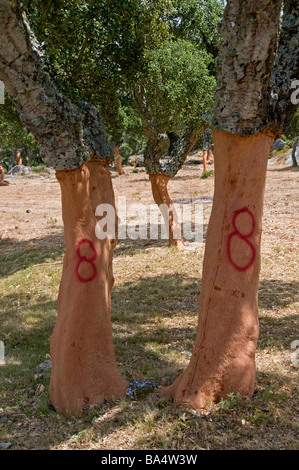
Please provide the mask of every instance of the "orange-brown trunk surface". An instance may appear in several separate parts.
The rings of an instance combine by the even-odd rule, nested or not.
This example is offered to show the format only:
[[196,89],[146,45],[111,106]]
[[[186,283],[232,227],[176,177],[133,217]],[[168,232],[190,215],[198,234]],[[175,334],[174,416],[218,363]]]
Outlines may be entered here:
[[161,392],[172,397],[177,405],[185,405],[196,409],[204,407],[210,402],[216,402],[230,393],[239,393],[245,397],[251,397],[255,387],[255,353],[259,333],[258,310],[257,304],[260,266],[260,248],[262,228],[262,214],[267,162],[272,138],[263,133],[244,138],[219,131],[214,131],[215,153],[215,187],[214,202],[208,230],[199,303],[199,315],[196,341],[189,365],[173,384]]
[[125,172],[122,165],[121,154],[120,156],[119,148],[118,146],[114,146],[113,149],[116,159],[116,164],[119,175],[121,175],[125,174]]
[[[169,245],[174,246],[182,250],[185,248],[184,242],[181,235],[181,231],[177,215],[168,191],[168,183],[170,178],[168,175],[158,174],[151,174],[149,176],[151,184],[153,197],[156,204],[160,207],[162,206],[162,210],[161,211],[166,225],[169,229]],[[165,205],[169,208],[165,211],[162,205]]]
[[96,239],[95,230],[96,223],[95,210],[96,206],[102,203],[114,204],[114,197],[108,165],[101,162],[92,162],[77,169],[65,171],[57,171],[56,175],[61,187],[62,199],[62,208],[66,245],[63,270],[58,300],[58,316],[51,340],[52,371],[50,385],[50,395],[51,403],[59,413],[81,413],[84,405],[91,405],[99,403],[104,399],[115,396],[125,396],[128,384],[122,377],[117,367],[113,346],[110,316],[111,302],[111,291],[113,283],[112,258],[115,241],[107,238],[103,240]]

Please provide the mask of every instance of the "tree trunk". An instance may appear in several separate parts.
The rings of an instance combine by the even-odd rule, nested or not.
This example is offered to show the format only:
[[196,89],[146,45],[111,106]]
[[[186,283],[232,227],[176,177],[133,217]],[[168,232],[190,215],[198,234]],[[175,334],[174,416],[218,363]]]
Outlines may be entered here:
[[116,159],[116,164],[119,175],[121,175],[125,174],[125,170],[124,172],[122,165],[121,156],[119,151],[119,147],[118,146],[114,146],[113,149]]
[[[172,201],[169,195],[167,186],[170,179],[170,176],[163,174],[150,174],[149,176],[152,188],[152,192],[155,203],[159,206],[166,226],[169,230],[169,246],[173,246],[181,250],[185,248],[181,233],[180,223]],[[167,205],[168,210],[164,210]]]
[[51,403],[59,413],[81,413],[83,405],[93,405],[113,396],[124,396],[129,385],[122,377],[117,367],[113,346],[110,316],[111,303],[110,298],[113,283],[112,260],[115,241],[107,238],[100,240],[95,235],[96,220],[95,215],[95,207],[102,203],[114,204],[114,196],[108,166],[104,161],[93,161],[77,169],[66,171],[57,171],[57,178],[61,186],[63,219],[65,232],[66,250],[58,300],[58,316],[51,340],[52,374],[50,384],[50,395]]
[[239,393],[245,397],[252,397],[255,385],[255,351],[259,333],[257,300],[260,266],[260,249],[262,226],[262,210],[268,157],[273,138],[263,133],[245,137],[230,134],[220,131],[213,131],[215,146],[215,186],[214,203],[208,230],[201,291],[199,302],[199,317],[196,341],[191,360],[185,372],[169,387],[161,392],[172,397],[177,405],[186,405],[195,409],[202,408],[210,402],[217,402],[231,393]]
[[296,152],[298,141],[298,137],[296,137],[293,145],[292,152],[292,158],[293,166],[295,167],[299,166],[298,165],[296,157]]

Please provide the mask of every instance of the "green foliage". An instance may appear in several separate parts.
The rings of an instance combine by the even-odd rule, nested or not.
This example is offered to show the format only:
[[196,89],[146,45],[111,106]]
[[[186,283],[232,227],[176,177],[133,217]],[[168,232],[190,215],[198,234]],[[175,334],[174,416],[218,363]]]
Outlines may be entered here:
[[199,2],[198,0],[173,0],[173,8],[171,16],[171,31],[175,37],[187,40],[201,49],[205,49],[209,53],[215,58],[218,54],[220,43],[220,37],[218,28],[225,5],[224,0],[203,0]]
[[38,147],[32,134],[28,133],[25,127],[21,121],[18,113],[13,102],[12,102],[6,94],[5,99],[5,103],[0,105],[0,147],[1,153],[0,160],[2,160],[7,170],[9,159],[13,150],[22,149],[22,154],[31,151],[38,154]]
[[213,170],[209,171],[203,171],[201,177],[201,179],[206,179],[210,177],[211,176],[213,176]]
[[143,84],[146,90],[148,103],[155,122],[162,132],[171,132],[180,133],[186,128],[200,120],[202,114],[208,111],[212,104],[215,79],[209,73],[208,67],[211,62],[211,58],[206,51],[199,49],[188,41],[181,39],[170,41],[147,54],[148,62],[147,72],[143,79]]
[[219,39],[217,28],[223,9],[223,2],[219,0],[207,0],[200,2],[193,0],[104,0],[97,1],[65,0],[31,1],[25,0],[31,24],[43,48],[45,62],[61,90],[69,94],[75,102],[83,99],[99,107],[112,142],[133,148],[132,142],[138,137],[142,147],[144,139],[140,121],[135,118],[134,104],[125,102],[137,80],[145,85],[150,106],[158,125],[170,131],[187,126],[210,106],[214,81],[207,75],[215,69],[212,58],[217,54]]

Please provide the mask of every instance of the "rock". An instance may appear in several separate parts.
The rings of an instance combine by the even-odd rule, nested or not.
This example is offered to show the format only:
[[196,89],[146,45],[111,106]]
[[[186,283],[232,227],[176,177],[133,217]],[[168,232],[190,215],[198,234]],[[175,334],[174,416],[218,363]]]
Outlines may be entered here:
[[288,145],[288,143],[283,140],[284,139],[278,138],[272,145],[270,151],[279,151],[283,149],[285,145]]
[[35,395],[38,396],[45,390],[45,386],[42,384],[38,384],[38,385],[35,391]]
[[16,166],[12,168],[11,173],[13,176],[17,176],[28,175],[30,172],[31,171],[30,168],[23,165],[16,165]]
[[138,399],[143,398],[150,393],[153,392],[156,387],[156,384],[152,382],[148,381],[142,381],[132,380],[129,385],[129,387],[126,394],[128,398],[134,399]]
[[27,209],[26,212],[27,213],[31,213],[31,209]]
[[47,371],[51,369],[51,359],[47,360],[37,366],[37,372],[41,373]]
[[1,449],[5,450],[11,448],[12,444],[10,442],[4,443],[5,442],[0,442],[0,449]]
[[142,155],[131,155],[128,160],[128,164],[135,167],[143,167],[144,165],[144,159]]

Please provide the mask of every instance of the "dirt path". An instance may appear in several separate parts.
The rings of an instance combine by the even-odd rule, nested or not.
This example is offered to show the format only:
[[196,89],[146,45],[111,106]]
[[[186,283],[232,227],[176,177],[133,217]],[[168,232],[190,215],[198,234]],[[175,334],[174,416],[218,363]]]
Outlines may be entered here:
[[[35,176],[33,177],[21,177],[11,180],[9,186],[0,188],[0,201],[1,205],[0,222],[0,241],[2,250],[35,249],[46,245],[50,248],[63,245],[60,191],[59,184],[55,178]],[[262,248],[264,257],[268,257],[275,246],[280,246],[290,251],[295,250],[298,237],[298,209],[299,201],[298,194],[299,170],[283,164],[270,164],[268,168],[266,192],[265,196],[263,241]],[[201,179],[201,165],[191,165],[187,164],[169,184],[170,193],[174,201],[203,200],[208,201],[203,204],[204,216],[204,223],[207,224],[212,206],[211,201],[213,197],[214,178]],[[116,172],[112,171],[113,184],[117,201],[119,196],[126,197],[127,206],[133,203],[153,204],[149,179],[145,172],[132,172],[132,168],[126,167],[127,176],[118,176]]]

